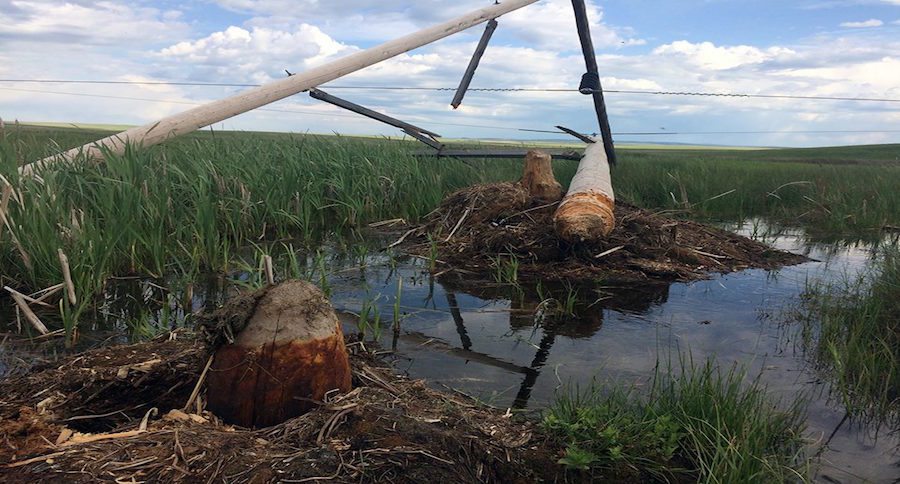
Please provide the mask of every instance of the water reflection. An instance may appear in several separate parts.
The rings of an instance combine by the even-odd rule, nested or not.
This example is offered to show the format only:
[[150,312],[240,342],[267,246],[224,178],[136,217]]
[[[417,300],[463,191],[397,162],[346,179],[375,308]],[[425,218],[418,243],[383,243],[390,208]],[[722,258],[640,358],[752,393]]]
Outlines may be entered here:
[[669,284],[661,284],[638,287],[607,287],[586,285],[574,287],[557,283],[538,286],[510,286],[495,284],[474,285],[458,278],[441,278],[440,283],[446,295],[450,312],[457,329],[463,349],[470,350],[472,345],[457,299],[458,292],[486,301],[500,301],[509,300],[508,320],[511,334],[529,330],[535,332],[540,329],[541,335],[530,363],[521,369],[524,377],[510,405],[514,409],[526,409],[533,391],[558,337],[574,339],[591,338],[602,328],[604,312],[608,310],[638,314],[644,313],[654,306],[665,303],[668,297]]

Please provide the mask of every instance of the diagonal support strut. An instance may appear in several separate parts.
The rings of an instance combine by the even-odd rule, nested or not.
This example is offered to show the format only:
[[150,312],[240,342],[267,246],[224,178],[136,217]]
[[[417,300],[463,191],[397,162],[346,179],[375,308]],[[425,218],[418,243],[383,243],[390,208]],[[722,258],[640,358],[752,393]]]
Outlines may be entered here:
[[438,150],[444,146],[435,139],[442,137],[438,134],[424,129],[370,109],[347,100],[334,96],[316,88],[313,88],[308,91],[312,98],[323,101],[328,103],[378,121],[398,128],[414,138]]
[[491,19],[488,23],[484,32],[478,44],[450,105],[455,109],[460,106],[474,76],[476,70],[492,36],[498,25],[497,19]]

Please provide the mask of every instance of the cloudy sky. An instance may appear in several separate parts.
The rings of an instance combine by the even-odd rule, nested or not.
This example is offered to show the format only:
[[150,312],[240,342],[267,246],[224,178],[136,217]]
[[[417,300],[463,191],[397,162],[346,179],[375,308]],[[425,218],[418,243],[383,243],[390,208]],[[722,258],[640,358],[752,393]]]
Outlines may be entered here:
[[[103,85],[9,82],[18,79],[212,82],[257,84],[284,77],[284,69],[298,72],[494,2],[490,0],[331,0],[216,0],[182,1],[0,0],[0,101],[0,118],[39,122],[141,124],[241,91],[235,87],[199,87],[168,85]],[[675,91],[900,99],[900,0],[614,0],[588,2],[604,89],[612,90]],[[611,122],[617,141],[654,141],[738,145],[797,146],[900,142],[900,102],[867,102],[665,96],[607,93]],[[555,136],[519,129],[549,129],[559,123],[588,133],[597,130],[589,97],[570,92],[471,92],[459,110],[449,108],[452,92],[334,89],[330,92],[450,137],[513,138],[551,138]],[[503,18],[472,87],[576,89],[584,68],[569,0],[545,0]],[[334,82],[331,86],[456,87],[483,28],[479,27]],[[229,129],[399,135],[395,130],[300,95],[215,126]]]

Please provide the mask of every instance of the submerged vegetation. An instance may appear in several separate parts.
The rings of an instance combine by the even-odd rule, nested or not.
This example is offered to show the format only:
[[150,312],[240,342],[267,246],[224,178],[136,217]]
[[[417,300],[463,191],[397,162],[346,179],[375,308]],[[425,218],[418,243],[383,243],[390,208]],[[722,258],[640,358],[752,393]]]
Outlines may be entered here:
[[839,284],[809,283],[799,313],[804,345],[816,364],[833,383],[850,415],[865,418],[900,422],[900,251],[894,246],[882,254],[873,271],[852,277]]
[[672,482],[682,479],[707,483],[763,482],[791,482],[804,480],[808,463],[804,454],[804,407],[802,397],[782,411],[772,404],[758,380],[748,380],[746,373],[735,368],[723,372],[711,359],[697,366],[689,360],[682,360],[680,369],[659,369],[648,392],[644,394],[615,387],[611,388],[595,387],[559,398],[548,410],[543,421],[545,427],[565,449],[565,455],[559,462],[593,480],[620,479],[628,483],[649,479]]

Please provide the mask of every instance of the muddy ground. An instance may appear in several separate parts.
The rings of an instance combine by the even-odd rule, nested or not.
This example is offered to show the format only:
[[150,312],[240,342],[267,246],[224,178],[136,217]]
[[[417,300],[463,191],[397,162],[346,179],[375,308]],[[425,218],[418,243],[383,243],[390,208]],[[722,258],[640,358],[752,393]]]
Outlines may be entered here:
[[436,392],[420,382],[396,374],[368,353],[360,343],[350,343],[354,390],[335,397],[308,414],[265,429],[248,429],[227,425],[203,409],[203,397],[185,408],[207,358],[206,344],[187,332],[177,332],[146,343],[95,350],[62,360],[0,383],[0,482],[214,482],[312,482],[320,480],[339,482],[530,482],[554,479],[559,470],[556,456],[535,422],[480,405],[467,396]]

